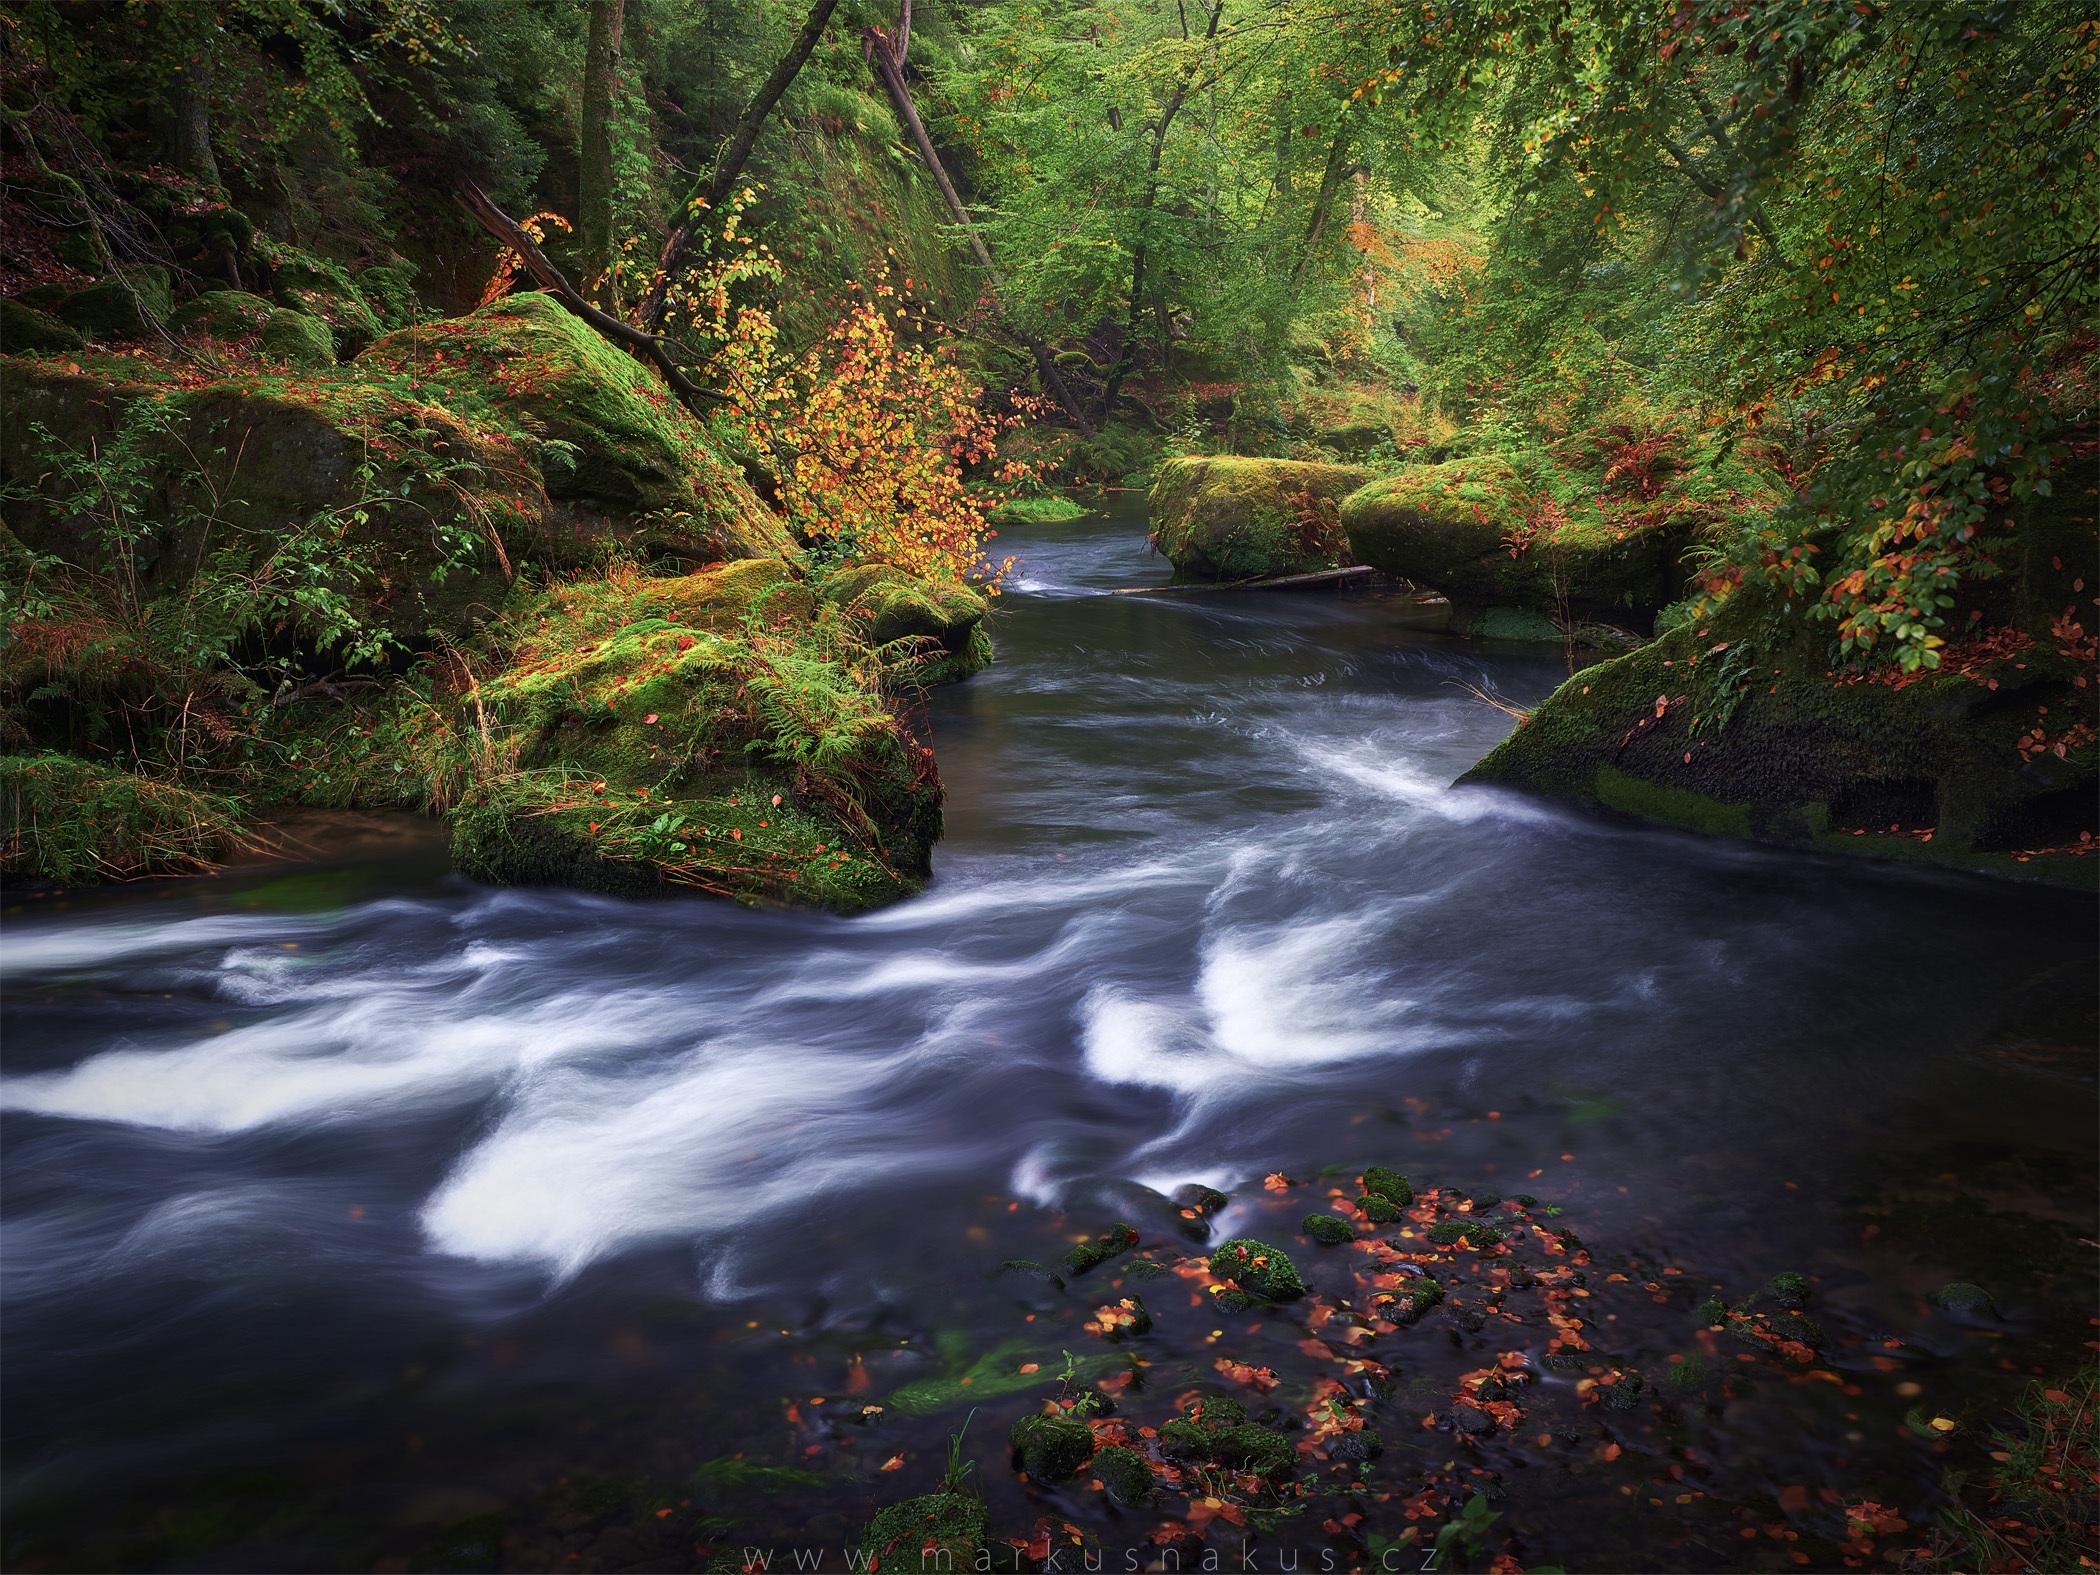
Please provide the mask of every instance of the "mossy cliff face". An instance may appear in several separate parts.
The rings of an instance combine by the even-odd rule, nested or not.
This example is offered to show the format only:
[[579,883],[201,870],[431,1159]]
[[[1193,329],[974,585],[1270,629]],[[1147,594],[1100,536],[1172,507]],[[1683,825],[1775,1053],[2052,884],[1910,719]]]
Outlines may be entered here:
[[1356,560],[1443,594],[1463,609],[1509,608],[1652,625],[1655,612],[1680,596],[1685,577],[1677,564],[1697,529],[1691,519],[1661,509],[1632,520],[1540,509],[1513,467],[1492,455],[1410,468],[1351,493],[1340,510],[1349,550]]
[[1228,579],[1313,572],[1336,567],[1349,560],[1337,506],[1342,498],[1364,485],[1371,473],[1357,467],[1266,459],[1183,457],[1162,464],[1149,501],[1156,546],[1183,574]]
[[[0,482],[18,489],[5,518],[26,547],[89,566],[95,517],[66,506],[70,489],[51,464],[54,446],[83,456],[106,451],[121,428],[146,418],[165,430],[147,445],[158,502],[140,560],[155,588],[180,586],[212,550],[242,537],[262,547],[318,520],[341,537],[363,571],[351,591],[401,639],[460,631],[501,604],[510,575],[526,563],[568,568],[590,562],[610,544],[696,563],[794,552],[786,530],[645,370],[610,348],[548,296],[512,296],[469,317],[390,335],[345,368],[295,370],[263,359],[201,386],[117,357],[8,361],[0,391]],[[246,327],[254,313],[198,314],[195,329]]]
[[1687,624],[1635,652],[1575,674],[1461,781],[1512,786],[1702,831],[1914,859],[2032,879],[2090,886],[2099,872],[2094,722],[2100,675],[2093,662],[2091,587],[2100,582],[2089,526],[2081,544],[2037,537],[2026,545],[2019,571],[1994,587],[1988,633],[1947,649],[1940,672],[1848,678],[1829,668],[1829,625],[1785,618],[1766,593],[1740,591],[1696,627]]
[[465,872],[501,883],[574,885],[634,896],[678,884],[726,895],[863,909],[919,889],[941,830],[941,787],[931,752],[908,736],[885,699],[880,664],[847,619],[776,560],[743,560],[668,579],[625,574],[555,588],[521,603],[491,635],[510,646],[507,666],[470,686],[460,720],[487,726],[496,755],[456,816],[455,861]]

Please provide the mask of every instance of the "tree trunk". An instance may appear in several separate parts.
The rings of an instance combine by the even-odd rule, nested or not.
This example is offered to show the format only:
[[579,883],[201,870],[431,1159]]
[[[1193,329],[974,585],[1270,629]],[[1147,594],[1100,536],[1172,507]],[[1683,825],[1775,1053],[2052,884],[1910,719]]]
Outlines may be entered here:
[[826,26],[839,0],[815,0],[799,35],[750,102],[704,184],[696,184],[661,253],[657,273],[642,304],[640,320],[648,331],[659,332],[670,281],[680,270],[710,211],[720,206],[740,176],[766,120],[775,104],[795,79]]
[[223,185],[211,145],[210,102],[212,70],[209,56],[201,45],[195,58],[185,64],[174,85],[174,162],[179,169],[216,190]]
[[608,303],[613,295],[609,274],[612,262],[612,103],[620,56],[625,0],[591,0],[582,94],[579,185],[579,235],[585,295],[595,303]]
[[904,123],[957,225],[963,230],[975,257],[987,276],[994,299],[1009,327],[1031,351],[1046,389],[1087,435],[1093,430],[1043,342],[1020,325],[1000,299],[1003,279],[947,173],[918,114],[903,74],[901,59],[894,53],[890,38],[876,28],[862,31],[867,59],[889,97],[900,121]]
[[1323,236],[1330,218],[1334,201],[1346,172],[1345,158],[1350,132],[1350,124],[1345,118],[1330,144],[1324,168],[1321,185],[1308,221],[1305,236],[1290,276],[1291,292],[1293,300]]

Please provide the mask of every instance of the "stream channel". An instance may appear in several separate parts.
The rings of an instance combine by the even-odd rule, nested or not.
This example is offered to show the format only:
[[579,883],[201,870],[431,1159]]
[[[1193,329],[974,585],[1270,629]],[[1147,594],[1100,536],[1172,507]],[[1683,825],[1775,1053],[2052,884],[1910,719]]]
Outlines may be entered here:
[[[1372,591],[1111,595],[1166,580],[1135,493],[1082,520],[1003,533],[1021,564],[996,616],[997,664],[926,702],[948,794],[947,831],[925,896],[864,918],[476,886],[446,871],[442,838],[411,826],[301,866],[9,900],[4,939],[5,1566],[12,1569],[686,1569],[731,1546],[817,1547],[831,1570],[874,1508],[936,1487],[956,1432],[1000,1538],[1070,1521],[1120,1569],[1157,1566],[1163,1522],[1363,1568],[1363,1535],[1429,1471],[1489,1490],[1519,1561],[1595,1569],[1790,1568],[1837,1538],[1830,1485],[1923,1520],[1972,1426],[1940,1439],[1904,1416],[1988,1417],[2036,1372],[2067,1373],[2091,1338],[2095,953],[2090,897],[1693,836],[1449,784],[1512,725],[1466,685],[1530,706],[1567,676],[1562,652],[1461,641],[1408,626],[1408,599]],[[1441,1315],[1363,1340],[1388,1376],[1353,1391],[1389,1444],[1346,1523],[1328,1499],[1305,1514],[1219,1516],[1174,1496],[1126,1511],[1089,1485],[1022,1482],[1007,1457],[1007,1427],[1053,1394],[1066,1357],[1136,1372],[1128,1414],[1209,1383],[1220,1352],[1280,1375],[1271,1403],[1301,1414],[1312,1368],[1305,1318],[1218,1314],[1195,1277],[1145,1283],[1155,1330],[1120,1348],[1082,1330],[1096,1303],[1199,1251],[1162,1195],[1201,1182],[1232,1195],[1211,1234],[1278,1242],[1319,1286],[1342,1272],[1295,1224],[1372,1163],[1457,1192],[1529,1191],[1590,1245],[1594,1288],[1629,1254],[1665,1288],[1590,1318],[1591,1354],[1656,1370],[1702,1340],[1741,1386],[1608,1423],[1576,1391],[1582,1369],[1537,1369],[1537,1426],[1475,1440],[1449,1425],[1458,1374],[1546,1344],[1537,1320],[1482,1331]],[[1835,1371],[1812,1383],[1702,1333],[1701,1296],[1744,1297],[1782,1269],[1811,1276]],[[1145,1251],[1045,1300],[1014,1296],[1002,1259],[1045,1261],[1126,1220]],[[1929,1300],[1948,1279],[1984,1283],[2000,1316],[1960,1321]]]

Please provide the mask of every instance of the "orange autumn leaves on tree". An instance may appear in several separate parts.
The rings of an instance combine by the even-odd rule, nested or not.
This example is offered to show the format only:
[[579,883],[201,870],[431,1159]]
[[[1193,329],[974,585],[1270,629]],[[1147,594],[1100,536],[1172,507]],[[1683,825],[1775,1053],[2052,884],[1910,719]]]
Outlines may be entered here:
[[964,484],[963,467],[989,458],[1004,422],[977,409],[979,389],[943,350],[901,338],[896,320],[905,313],[892,286],[880,283],[843,317],[806,358],[745,411],[788,459],[779,476],[780,503],[805,537],[851,563],[885,563],[926,579],[965,582],[993,591],[1012,560],[993,563],[984,550],[992,531]]

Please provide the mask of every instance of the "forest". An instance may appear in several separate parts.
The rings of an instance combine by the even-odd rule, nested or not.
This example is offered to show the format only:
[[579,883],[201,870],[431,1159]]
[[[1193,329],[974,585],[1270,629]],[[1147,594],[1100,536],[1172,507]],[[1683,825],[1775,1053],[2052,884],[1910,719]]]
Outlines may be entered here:
[[[2100,800],[2100,16],[2062,0],[23,0],[0,10],[0,778],[11,1235],[25,1254],[8,1458],[6,1568],[740,1569],[805,1568],[1249,1568],[2066,1570],[2100,1560],[2100,1379],[2093,1365],[2093,910]],[[329,1200],[276,1225],[168,1223],[180,1199],[261,1195],[298,1175]],[[69,1302],[167,1235],[208,1260],[122,1282],[130,1334]],[[369,1316],[331,1372],[344,1266],[372,1250]],[[383,1217],[399,1249],[312,1245]]]

